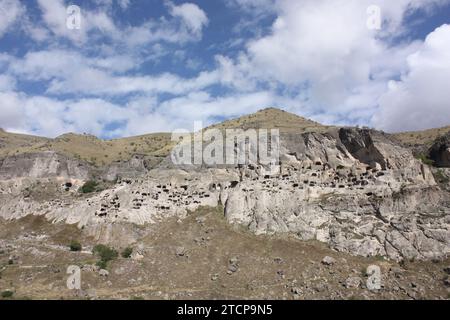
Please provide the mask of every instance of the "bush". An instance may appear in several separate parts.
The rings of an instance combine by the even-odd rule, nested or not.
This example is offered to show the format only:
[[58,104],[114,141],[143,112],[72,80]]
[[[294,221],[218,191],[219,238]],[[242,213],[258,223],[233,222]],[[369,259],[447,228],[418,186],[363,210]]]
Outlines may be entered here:
[[93,250],[93,253],[99,256],[100,260],[97,264],[100,268],[104,269],[107,267],[107,263],[117,258],[118,256],[118,252],[114,249],[104,245],[96,245]]
[[1,292],[1,297],[5,299],[10,298],[14,295],[14,292],[13,292],[9,290],[4,290],[6,291]]
[[132,248],[128,247],[124,249],[121,254],[122,257],[128,259],[126,258],[130,258],[132,254],[133,250]]
[[107,267],[107,262],[106,262],[102,260],[99,261],[95,264],[101,269],[106,269]]
[[422,161],[422,163],[423,163],[430,166],[434,165],[434,161],[430,159],[425,155],[423,154],[421,154],[417,156],[418,159]]
[[69,244],[70,250],[70,251],[77,252],[82,250],[82,245],[77,241],[71,241],[70,246]]
[[98,185],[99,184],[95,181],[89,180],[80,188],[80,192],[83,193],[90,193],[95,192]]
[[445,184],[450,182],[450,178],[445,175],[444,172],[440,169],[434,173],[436,174],[434,175],[438,183],[440,183]]

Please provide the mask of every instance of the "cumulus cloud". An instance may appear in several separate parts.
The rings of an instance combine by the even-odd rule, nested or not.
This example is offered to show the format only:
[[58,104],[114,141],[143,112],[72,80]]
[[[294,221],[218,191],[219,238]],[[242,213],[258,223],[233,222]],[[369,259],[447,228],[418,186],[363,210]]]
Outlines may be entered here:
[[129,7],[131,0],[118,0],[118,2],[119,6],[123,9],[127,9]]
[[254,15],[259,15],[274,11],[276,8],[276,0],[226,0],[226,4],[232,7],[238,7],[238,8]]
[[6,130],[14,130],[24,127],[24,121],[22,109],[23,107],[19,95],[13,92],[0,92],[1,109],[0,126]]
[[26,133],[55,137],[67,132],[87,132],[101,136],[105,136],[106,128],[108,125],[117,121],[126,121],[128,114],[124,113],[122,107],[100,99],[59,100],[41,96],[29,96],[23,93],[10,91],[8,92],[0,92],[0,96],[2,115],[0,119],[0,126],[8,131]]
[[[37,0],[42,13],[42,17],[46,25],[55,36],[71,40],[74,44],[82,45],[90,40],[95,46],[96,32],[103,36],[111,39],[118,45],[123,44],[133,47],[146,45],[153,42],[162,41],[173,43],[181,43],[191,41],[196,41],[201,38],[203,29],[208,23],[208,19],[205,12],[195,4],[190,3],[186,3],[179,5],[175,5],[169,2],[169,13],[172,19],[167,19],[163,17],[159,19],[149,19],[140,25],[136,26],[124,25],[126,26],[116,25],[108,12],[110,10],[88,10],[81,7],[81,25],[80,29],[71,29],[67,28],[67,5],[64,0]],[[111,8],[112,0],[97,0],[97,3]],[[118,3],[123,8],[127,8],[130,3],[128,0],[123,0]],[[39,26],[35,27],[39,30]]]
[[[193,130],[193,122],[202,120],[204,126],[212,124],[217,117],[230,117],[240,115],[243,110],[257,111],[262,106],[270,106],[277,99],[269,92],[257,92],[246,94],[215,97],[204,91],[190,93],[184,96],[167,100],[163,102],[157,100],[156,96],[146,95],[131,98],[127,104],[122,106],[98,98],[88,99],[65,99],[61,100],[42,96],[29,96],[23,93],[13,92],[0,92],[2,115],[0,122],[0,126],[9,131],[35,134],[53,137],[69,132],[84,132],[110,138],[143,134],[153,132],[167,132],[177,129]],[[112,131],[107,128],[116,123],[122,123],[120,127]]]
[[[377,0],[382,10],[383,28],[378,31],[367,28],[367,7],[373,3],[369,0],[226,0],[230,8],[238,8],[259,25],[260,18],[269,14],[275,18],[268,32],[241,39],[242,51],[211,53],[217,64],[194,74],[192,70],[183,74],[163,68],[140,68],[145,64],[167,54],[179,64],[192,58],[186,46],[191,42],[200,40],[209,20],[205,12],[196,4],[165,1],[166,14],[158,18],[150,18],[137,25],[122,24],[112,19],[113,8],[118,5],[125,10],[131,5],[129,0],[95,0],[102,10],[82,10],[82,30],[69,30],[66,26],[66,2],[62,0],[37,0],[42,13],[42,24],[25,20],[23,27],[30,31],[29,36],[48,45],[48,50],[31,50],[19,57],[0,52],[0,108],[2,115],[0,126],[10,130],[54,136],[68,131],[87,132],[105,137],[114,137],[185,128],[191,129],[193,121],[202,120],[207,125],[218,119],[242,115],[265,107],[276,106],[330,124],[369,124],[390,131],[431,127],[448,124],[450,108],[446,104],[450,97],[445,85],[449,82],[449,25],[439,28],[422,41],[405,38],[401,41],[391,41],[408,30],[406,16],[417,10],[430,10],[450,0]],[[21,81],[37,84],[42,90],[41,94],[29,95],[21,91]],[[0,4],[19,2],[10,0],[0,0]],[[12,22],[1,22],[4,26],[9,30]]]
[[6,32],[10,30],[10,29],[25,12],[25,7],[17,0],[0,0],[0,40]]
[[391,81],[387,92],[381,96],[379,104],[381,106],[373,118],[373,123],[378,127],[390,131],[409,131],[449,125],[450,116],[450,91],[448,87],[450,80],[450,25],[443,25],[430,34],[418,51],[407,57],[408,71],[402,77],[400,81]]
[[163,73],[159,75],[147,75],[143,76],[133,75],[120,75],[121,72],[131,69],[137,64],[127,56],[112,56],[105,58],[91,58],[83,56],[76,52],[60,50],[28,52],[23,59],[15,59],[10,65],[9,71],[18,77],[25,78],[29,81],[48,81],[47,92],[53,94],[77,94],[106,96],[125,95],[132,93],[163,93],[180,94],[205,88],[217,83],[219,79],[219,72],[215,70],[208,72],[201,72],[194,78],[185,78],[169,73]]
[[[257,84],[284,91],[287,96],[296,96],[303,107],[296,109],[299,114],[312,112],[325,119],[331,119],[335,124],[338,118],[345,118],[351,122],[368,122],[376,108],[378,99],[386,90],[390,80],[396,77],[407,68],[406,57],[419,46],[421,42],[390,44],[390,37],[402,34],[406,15],[417,10],[426,10],[448,1],[438,0],[425,1],[421,0],[377,1],[382,11],[382,31],[371,30],[367,26],[367,9],[373,1],[359,0],[281,0],[276,3],[277,17],[269,34],[247,42],[246,51],[231,63],[229,58],[220,58],[222,68],[227,71],[227,84],[240,83]],[[253,1],[235,0],[245,7],[253,4]]]
[[14,90],[16,87],[16,79],[8,75],[2,74],[0,74],[0,92],[9,91]]
[[205,12],[195,4],[191,3],[185,3],[178,6],[169,3],[170,13],[172,16],[181,18],[186,27],[195,34],[199,35],[202,31],[203,27],[207,25],[209,21]]

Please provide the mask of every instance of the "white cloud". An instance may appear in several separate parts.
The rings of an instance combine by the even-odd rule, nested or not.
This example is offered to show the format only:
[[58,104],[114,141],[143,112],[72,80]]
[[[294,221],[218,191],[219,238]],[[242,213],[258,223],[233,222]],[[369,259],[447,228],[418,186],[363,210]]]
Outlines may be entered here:
[[[377,1],[382,13],[383,27],[381,31],[370,30],[367,26],[367,9],[373,2],[369,0],[281,0],[276,2],[277,17],[269,34],[247,42],[247,50],[234,61],[223,57],[219,59],[225,83],[237,89],[247,90],[256,84],[283,91],[286,96],[296,97],[301,103],[303,108],[307,108],[309,113],[329,119],[345,118],[349,121],[362,121],[368,123],[380,97],[386,91],[389,82],[407,69],[406,57],[420,46],[420,42],[393,45],[389,44],[390,37],[397,36],[405,30],[405,15],[419,9],[428,10],[436,5],[450,2],[445,0],[419,0]],[[245,7],[253,5],[253,1],[235,0]]]
[[172,16],[181,18],[186,27],[196,35],[200,35],[202,30],[208,23],[208,19],[206,13],[195,4],[191,3],[185,3],[178,6],[174,5],[171,2],[169,6],[170,10],[170,13]]
[[[131,47],[147,45],[159,41],[164,41],[172,43],[183,43],[191,41],[196,41],[201,38],[203,29],[208,23],[208,19],[204,11],[196,5],[191,3],[187,3],[176,6],[169,2],[169,13],[173,19],[167,19],[163,17],[159,19],[150,19],[138,26],[124,26],[116,25],[109,14],[109,10],[100,10],[92,11],[81,7],[81,28],[73,30],[67,28],[66,21],[68,16],[66,11],[67,6],[64,0],[38,0],[44,22],[55,36],[70,39],[74,44],[81,45],[91,40],[94,46],[96,37],[101,36],[106,37],[114,41],[116,45],[125,44]],[[97,0],[97,3],[108,8],[112,6],[112,0]],[[122,8],[126,8],[130,2],[128,1],[120,1],[119,4]]]
[[[22,59],[0,53],[0,67],[6,71],[0,77],[0,110],[5,116],[0,119],[0,125],[11,130],[54,136],[68,131],[87,132],[99,135],[130,135],[192,127],[193,120],[203,120],[206,126],[219,117],[237,116],[270,106],[277,106],[328,123],[343,124],[348,123],[373,124],[385,130],[415,129],[447,124],[450,118],[448,103],[450,96],[446,86],[450,81],[449,58],[449,26],[444,26],[430,35],[426,40],[391,44],[392,37],[405,32],[404,14],[418,8],[427,9],[449,0],[378,0],[384,21],[382,31],[369,30],[366,25],[368,0],[227,0],[248,12],[254,10],[256,20],[269,12],[278,16],[269,33],[246,41],[245,50],[232,57],[223,54],[216,56],[217,67],[188,78],[174,73],[142,74],[137,71],[143,63],[168,53],[175,59],[190,59],[188,48],[168,48],[167,43],[180,45],[199,40],[209,21],[205,12],[193,3],[175,4],[167,1],[168,15],[133,26],[116,25],[110,16],[114,0],[96,0],[105,10],[83,11],[82,30],[77,33],[67,29],[65,23],[65,2],[61,0],[39,0],[45,25],[38,26],[30,36],[39,41],[53,40],[47,51],[28,52]],[[33,96],[15,92],[21,80],[34,81],[45,86],[49,97]],[[77,50],[60,49],[59,37],[68,39],[79,46]],[[222,84],[228,88],[215,96],[210,87]],[[125,124],[107,133],[108,124],[119,122]],[[126,98],[125,107],[112,102],[117,97]],[[58,100],[66,94],[82,97],[70,100]],[[163,92],[175,96],[166,100],[158,100]],[[118,1],[119,6],[126,8],[131,3]],[[103,35],[107,41],[96,43]]]
[[87,17],[81,14],[80,29],[69,29],[67,26],[67,17],[68,19],[67,8],[68,7],[64,2],[64,0],[37,0],[40,9],[42,13],[42,18],[49,30],[56,36],[70,39],[73,43],[81,45],[86,41],[87,37],[87,32],[90,27],[85,18]]
[[9,130],[19,128],[23,128],[24,123],[23,112],[23,105],[19,95],[13,92],[0,92],[0,109],[1,113],[0,122],[0,127],[6,130]]
[[219,82],[219,71],[201,72],[194,78],[183,78],[173,74],[165,73],[159,75],[129,76],[118,75],[114,73],[126,71],[136,66],[136,61],[126,56],[112,56],[105,58],[93,58],[85,57],[75,52],[60,50],[28,52],[23,59],[15,59],[10,66],[10,72],[21,78],[36,81],[49,81],[47,92],[54,94],[78,94],[111,96],[135,93],[160,93],[183,94],[208,87]]
[[118,2],[119,6],[123,9],[127,9],[129,7],[131,0],[118,0]]
[[450,81],[450,25],[443,25],[428,36],[420,49],[408,57],[408,71],[400,81],[390,81],[389,89],[380,99],[380,108],[373,118],[373,123],[378,127],[390,131],[416,130],[449,125],[450,118],[450,92],[448,88]]
[[6,91],[10,91],[15,89],[16,87],[16,79],[8,75],[2,74],[0,74],[0,92]]
[[0,108],[2,115],[0,119],[0,126],[6,130],[16,132],[28,133],[52,137],[68,132],[88,132],[99,136],[105,134],[107,125],[116,121],[127,121],[127,114],[121,107],[100,99],[60,100],[39,96],[28,96],[24,93],[10,92],[0,92]]
[[226,2],[229,6],[233,7],[237,7],[241,10],[243,10],[254,15],[260,15],[264,13],[276,11],[276,0],[226,0]]
[[[84,132],[110,138],[121,136],[129,136],[155,132],[167,132],[181,128],[192,130],[194,121],[202,120],[205,126],[213,123],[215,117],[224,116],[229,117],[241,115],[243,110],[256,111],[262,107],[272,106],[276,98],[267,92],[257,92],[248,94],[213,97],[206,92],[199,91],[161,102],[151,95],[138,96],[133,98],[123,107],[98,98],[94,99],[60,100],[41,96],[28,96],[24,93],[12,92],[0,92],[0,110],[2,114],[0,121],[0,126],[9,131],[27,133],[53,137],[69,132]],[[119,123],[125,124],[112,131],[107,129],[110,124]]]
[[18,18],[19,20],[25,12],[25,7],[17,0],[0,0],[0,40],[8,30],[11,28],[13,24],[17,22]]

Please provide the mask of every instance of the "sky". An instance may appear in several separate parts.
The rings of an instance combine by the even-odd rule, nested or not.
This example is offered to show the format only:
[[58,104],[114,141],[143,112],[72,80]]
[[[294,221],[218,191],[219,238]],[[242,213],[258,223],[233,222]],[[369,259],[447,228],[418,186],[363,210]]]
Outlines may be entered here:
[[166,0],[0,0],[0,128],[12,132],[54,137],[69,132],[93,134],[106,139],[182,129],[193,130],[194,121],[202,121],[204,126],[270,107],[276,107],[329,125],[360,125],[390,132],[419,130],[450,125],[450,0],[195,0],[188,1]]

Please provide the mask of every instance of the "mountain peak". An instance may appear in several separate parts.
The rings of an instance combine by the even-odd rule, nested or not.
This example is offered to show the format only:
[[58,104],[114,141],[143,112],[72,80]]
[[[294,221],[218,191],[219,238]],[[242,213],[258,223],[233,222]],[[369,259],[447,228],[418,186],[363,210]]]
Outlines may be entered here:
[[228,128],[257,129],[278,129],[283,132],[296,132],[315,131],[319,130],[320,131],[327,127],[321,124],[308,119],[275,107],[271,107],[260,110],[255,113],[247,115],[220,123],[212,126],[211,128],[227,129]]

